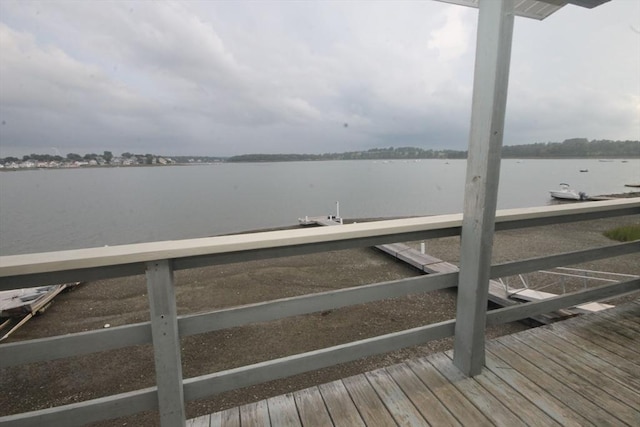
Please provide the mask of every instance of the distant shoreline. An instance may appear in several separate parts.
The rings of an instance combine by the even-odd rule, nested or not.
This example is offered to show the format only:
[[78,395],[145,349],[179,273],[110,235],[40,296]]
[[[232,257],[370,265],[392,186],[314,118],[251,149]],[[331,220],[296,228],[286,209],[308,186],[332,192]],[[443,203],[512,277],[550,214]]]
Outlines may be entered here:
[[[163,167],[182,166],[212,166],[224,164],[275,163],[310,162],[344,161],[399,162],[432,161],[430,160],[450,161],[461,160],[466,161],[466,158],[418,158],[404,159],[394,158],[382,159],[365,158],[361,159],[302,159],[280,160],[265,160],[225,161],[180,163],[162,164],[147,164],[115,165],[111,164],[99,165],[63,166],[50,166],[46,167],[42,166],[24,167],[0,167],[0,172],[32,171],[37,170],[77,170],[111,168]],[[614,162],[616,161],[625,162],[629,160],[639,160],[640,156],[607,158],[603,157],[509,157],[501,159],[503,160],[599,160],[605,162]],[[626,186],[635,186],[636,184]]]

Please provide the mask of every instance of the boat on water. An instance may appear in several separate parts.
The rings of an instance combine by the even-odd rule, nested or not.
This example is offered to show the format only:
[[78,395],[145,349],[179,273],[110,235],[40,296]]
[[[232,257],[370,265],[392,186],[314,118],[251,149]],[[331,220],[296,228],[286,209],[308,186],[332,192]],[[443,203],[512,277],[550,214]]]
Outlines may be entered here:
[[587,200],[587,195],[583,192],[578,192],[575,190],[571,189],[569,184],[565,183],[560,183],[560,189],[556,190],[550,190],[550,196],[557,199],[570,200]]

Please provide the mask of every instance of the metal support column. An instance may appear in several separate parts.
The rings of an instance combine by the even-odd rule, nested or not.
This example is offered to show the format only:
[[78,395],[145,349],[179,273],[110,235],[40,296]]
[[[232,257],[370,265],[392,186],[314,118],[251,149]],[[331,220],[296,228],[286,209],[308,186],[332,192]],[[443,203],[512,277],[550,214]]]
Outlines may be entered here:
[[489,279],[499,179],[500,161],[503,133],[514,17],[513,12],[513,0],[479,0],[479,8],[471,124],[469,141],[461,242],[461,252],[454,348],[454,363],[465,375],[478,375],[485,363],[485,329]]
[[169,260],[147,262],[146,275],[149,300],[155,363],[159,407],[161,426],[165,427],[174,426],[185,426],[185,416],[180,345],[177,320],[177,312],[174,287],[173,270]]

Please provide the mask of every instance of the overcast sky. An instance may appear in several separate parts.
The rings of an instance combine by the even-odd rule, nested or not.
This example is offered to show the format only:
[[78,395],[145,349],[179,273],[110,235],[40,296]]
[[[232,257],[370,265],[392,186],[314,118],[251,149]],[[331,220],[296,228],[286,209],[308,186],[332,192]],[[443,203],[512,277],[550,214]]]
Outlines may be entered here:
[[[415,2],[243,1],[0,1],[0,157],[36,153],[49,154],[121,152],[223,156],[248,153],[310,153],[337,152],[394,146],[463,150],[468,146],[477,10],[428,0]],[[565,140],[571,138],[640,140],[640,0],[615,0],[591,10],[569,5],[543,21],[516,17],[504,145]]]

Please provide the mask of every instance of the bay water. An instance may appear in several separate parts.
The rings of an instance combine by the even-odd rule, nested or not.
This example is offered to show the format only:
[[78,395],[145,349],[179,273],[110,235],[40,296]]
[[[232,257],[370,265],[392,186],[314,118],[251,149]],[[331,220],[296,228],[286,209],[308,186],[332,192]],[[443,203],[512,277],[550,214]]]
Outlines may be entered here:
[[[0,173],[0,255],[41,252],[152,241],[184,239],[297,224],[297,217],[335,214],[335,202],[340,201],[340,215],[345,218],[374,218],[433,215],[462,212],[466,160],[429,160],[416,161],[342,161],[263,163],[226,163],[192,166],[100,168],[16,171]],[[629,192],[635,189],[623,185],[640,183],[640,159],[600,161],[596,159],[537,160],[507,160],[502,160],[498,204],[499,209],[540,206],[554,203],[548,191],[559,188],[559,182],[569,183],[574,189],[593,195]]]

